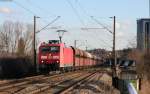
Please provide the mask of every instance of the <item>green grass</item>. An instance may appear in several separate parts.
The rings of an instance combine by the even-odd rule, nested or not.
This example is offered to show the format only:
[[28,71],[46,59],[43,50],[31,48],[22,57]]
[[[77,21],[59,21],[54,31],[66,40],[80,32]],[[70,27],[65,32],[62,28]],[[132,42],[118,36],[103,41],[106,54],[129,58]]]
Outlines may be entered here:
[[136,90],[137,90],[137,84],[136,80],[130,80],[131,84],[132,83]]

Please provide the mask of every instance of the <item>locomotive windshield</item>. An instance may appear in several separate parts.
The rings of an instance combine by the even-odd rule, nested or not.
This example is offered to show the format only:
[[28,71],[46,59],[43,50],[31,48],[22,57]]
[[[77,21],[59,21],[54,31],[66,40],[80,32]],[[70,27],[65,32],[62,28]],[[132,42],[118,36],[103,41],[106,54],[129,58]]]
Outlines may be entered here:
[[55,52],[59,52],[60,51],[60,47],[58,46],[52,46],[48,47],[42,47],[41,50],[42,53],[50,53],[53,52],[51,53]]

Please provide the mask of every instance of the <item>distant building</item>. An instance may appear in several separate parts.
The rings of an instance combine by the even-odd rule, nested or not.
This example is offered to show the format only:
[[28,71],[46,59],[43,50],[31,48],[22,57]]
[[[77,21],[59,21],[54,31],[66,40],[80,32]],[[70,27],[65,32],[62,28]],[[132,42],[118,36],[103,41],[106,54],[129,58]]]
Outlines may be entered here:
[[145,18],[137,20],[137,48],[142,51],[147,51],[150,47],[150,19],[148,18]]

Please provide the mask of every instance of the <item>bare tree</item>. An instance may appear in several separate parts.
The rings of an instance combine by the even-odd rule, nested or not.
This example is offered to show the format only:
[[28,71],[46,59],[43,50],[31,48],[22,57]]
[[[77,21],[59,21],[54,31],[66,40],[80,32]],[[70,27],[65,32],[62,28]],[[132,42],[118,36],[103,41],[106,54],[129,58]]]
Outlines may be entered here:
[[[12,43],[12,47],[11,45],[12,49],[11,47],[13,53],[14,53],[17,51],[17,47],[19,44],[18,43],[21,38],[22,38],[23,31],[24,27],[23,29],[23,24],[18,22],[16,22],[15,21],[14,26],[13,38],[11,42]],[[14,51],[15,52],[13,52],[13,51]]]
[[9,46],[11,42],[10,43],[11,39],[11,38],[13,30],[13,24],[11,22],[7,21],[1,26],[1,41],[3,48],[6,48],[2,50],[5,50],[7,53],[10,52],[10,48],[9,50],[10,46]]
[[20,38],[18,41],[18,42],[17,55],[22,56],[26,55],[25,54],[25,42],[23,38]]
[[136,40],[137,42],[137,37],[135,35],[132,39],[128,40],[128,46],[127,44],[128,48],[136,48],[137,47],[137,43]]
[[23,39],[24,37],[25,47],[25,52],[27,55],[31,55],[32,54],[33,56],[33,53],[30,52],[33,52],[33,48],[32,50],[33,46],[33,25],[29,24],[27,24],[26,27],[26,32],[24,34]]
[[1,47],[0,52],[1,52],[9,54],[26,55],[31,55],[32,48],[33,44],[32,45],[33,37],[33,25],[29,24],[24,24],[19,22],[15,22],[7,21],[3,23],[4,24],[0,26],[1,27],[0,30],[0,44],[1,42],[0,49]]

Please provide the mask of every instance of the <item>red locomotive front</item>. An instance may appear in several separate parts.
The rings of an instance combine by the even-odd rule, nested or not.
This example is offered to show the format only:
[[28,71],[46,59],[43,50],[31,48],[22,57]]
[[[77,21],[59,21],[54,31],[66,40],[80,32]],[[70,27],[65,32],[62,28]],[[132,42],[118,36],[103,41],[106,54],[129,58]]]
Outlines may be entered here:
[[40,47],[39,48],[39,69],[41,70],[45,70],[43,69],[48,70],[55,70],[59,68],[60,58],[60,45],[62,45],[58,43],[60,42],[56,40],[50,40],[49,43],[42,43]]

